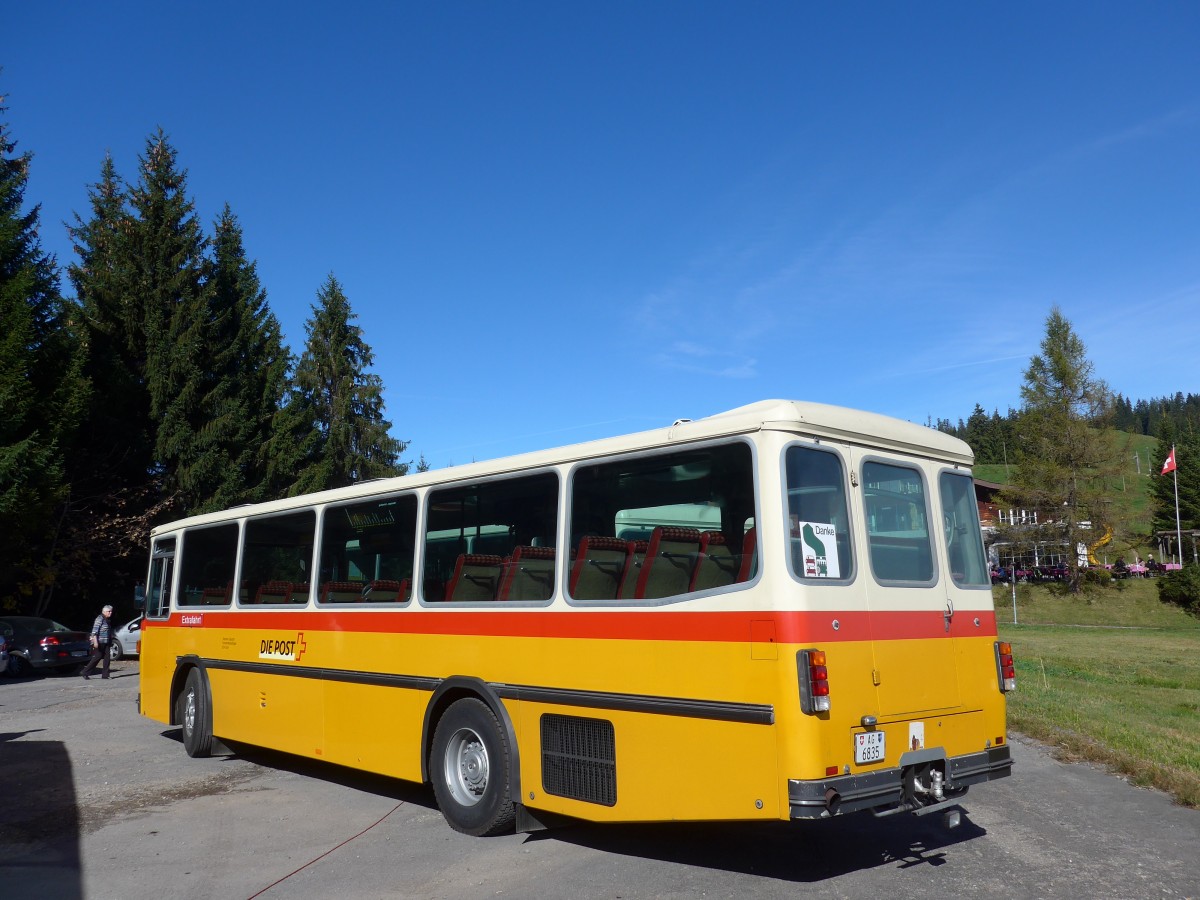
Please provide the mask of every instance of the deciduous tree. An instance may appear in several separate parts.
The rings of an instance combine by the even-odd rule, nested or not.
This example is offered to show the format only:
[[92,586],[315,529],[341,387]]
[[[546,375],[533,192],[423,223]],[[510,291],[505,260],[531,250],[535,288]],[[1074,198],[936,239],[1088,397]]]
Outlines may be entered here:
[[1094,543],[1104,534],[1122,535],[1123,525],[1109,500],[1114,483],[1118,483],[1127,448],[1111,427],[1112,395],[1105,382],[1096,377],[1084,344],[1056,306],[1048,316],[1040,353],[1031,358],[1021,390],[1023,404],[1016,421],[1016,466],[1003,499],[1009,506],[1037,512],[1038,526],[1013,529],[1005,537],[1017,543],[1035,541],[1064,550],[1070,570],[1069,588],[1077,592],[1081,583],[1077,548]]

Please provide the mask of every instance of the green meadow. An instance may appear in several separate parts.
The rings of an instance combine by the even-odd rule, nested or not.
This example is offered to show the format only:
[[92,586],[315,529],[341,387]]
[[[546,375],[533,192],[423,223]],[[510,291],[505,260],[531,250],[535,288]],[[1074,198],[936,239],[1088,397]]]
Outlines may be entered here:
[[1183,805],[1200,808],[1200,619],[1159,601],[1155,579],[1128,579],[1099,592],[1077,596],[1056,595],[1046,586],[1016,585],[1015,622],[1011,586],[994,587],[1001,638],[1013,644],[1018,681],[1017,691],[1008,695],[1009,728],[1049,744],[1062,758],[1086,760],[1104,765],[1136,784],[1162,789]]

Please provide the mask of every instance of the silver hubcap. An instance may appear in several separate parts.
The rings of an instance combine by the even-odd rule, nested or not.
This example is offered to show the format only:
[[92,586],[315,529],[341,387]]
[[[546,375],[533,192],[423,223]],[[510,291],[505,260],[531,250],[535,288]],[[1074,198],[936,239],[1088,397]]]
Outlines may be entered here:
[[188,690],[185,695],[183,726],[185,731],[190,733],[194,730],[196,718],[196,699],[194,691]]
[[459,729],[452,737],[447,745],[444,762],[445,780],[454,799],[463,806],[473,806],[481,800],[486,790],[489,778],[489,759],[487,750],[479,736],[471,729]]

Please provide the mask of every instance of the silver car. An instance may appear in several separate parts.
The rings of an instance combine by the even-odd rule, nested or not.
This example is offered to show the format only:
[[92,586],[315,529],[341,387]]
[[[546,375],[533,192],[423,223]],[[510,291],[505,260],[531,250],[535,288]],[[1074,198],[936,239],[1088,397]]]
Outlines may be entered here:
[[133,620],[120,627],[113,632],[109,650],[110,659],[114,661],[137,655],[137,643],[140,636],[140,630],[143,617],[140,615]]

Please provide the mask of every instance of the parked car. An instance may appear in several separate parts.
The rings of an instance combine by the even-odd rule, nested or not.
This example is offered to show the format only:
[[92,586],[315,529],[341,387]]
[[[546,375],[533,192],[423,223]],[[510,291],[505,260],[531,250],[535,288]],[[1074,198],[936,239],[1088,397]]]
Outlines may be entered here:
[[47,618],[22,616],[2,616],[0,620],[0,631],[6,639],[9,654],[8,675],[19,678],[35,669],[74,673],[85,663],[90,653],[89,635],[85,632],[76,631]]
[[115,661],[137,654],[137,642],[140,636],[140,630],[143,618],[140,614],[133,620],[120,627],[113,632],[110,648],[110,659]]
[[5,636],[0,632],[0,674],[2,674],[8,669],[9,656],[7,648],[7,642]]

